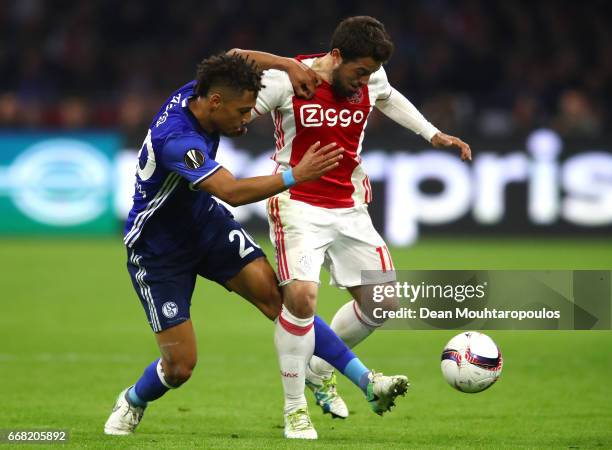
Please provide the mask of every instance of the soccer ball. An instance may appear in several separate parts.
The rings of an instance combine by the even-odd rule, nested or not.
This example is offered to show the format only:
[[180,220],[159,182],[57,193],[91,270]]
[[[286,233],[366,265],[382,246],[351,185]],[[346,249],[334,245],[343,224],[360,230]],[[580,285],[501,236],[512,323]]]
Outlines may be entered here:
[[444,378],[453,387],[462,392],[469,393],[475,393],[480,392],[488,388],[497,381],[501,374],[503,362],[501,352],[493,340],[488,336],[482,333],[470,331],[461,333],[450,340],[443,350],[441,360],[441,367]]

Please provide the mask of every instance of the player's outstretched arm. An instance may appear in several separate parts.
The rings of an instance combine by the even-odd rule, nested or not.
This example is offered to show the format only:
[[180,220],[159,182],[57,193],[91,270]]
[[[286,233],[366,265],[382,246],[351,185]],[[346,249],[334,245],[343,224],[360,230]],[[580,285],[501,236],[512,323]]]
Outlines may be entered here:
[[460,150],[460,156],[462,161],[472,160],[471,149],[469,145],[460,139],[454,136],[448,135],[442,132],[438,132],[431,138],[431,144],[436,148],[449,148],[447,149],[455,148]]
[[388,117],[403,126],[420,135],[430,142],[436,148],[446,148],[450,149],[455,148],[460,150],[460,156],[463,161],[472,159],[470,146],[458,138],[441,132],[426,119],[409,100],[396,90],[392,88],[389,96],[383,100],[376,101],[376,107]]
[[282,57],[269,53],[251,50],[233,49],[227,52],[229,54],[237,54],[249,59],[254,60],[261,70],[275,69],[287,72],[295,93],[299,97],[308,99],[312,97],[316,88],[321,82],[320,76],[309,67],[293,58]]
[[335,142],[322,147],[318,141],[308,149],[299,163],[289,171],[272,175],[237,179],[227,170],[222,168],[197,186],[233,206],[238,206],[259,201],[283,191],[295,184],[316,179],[338,166],[344,149],[337,147]]

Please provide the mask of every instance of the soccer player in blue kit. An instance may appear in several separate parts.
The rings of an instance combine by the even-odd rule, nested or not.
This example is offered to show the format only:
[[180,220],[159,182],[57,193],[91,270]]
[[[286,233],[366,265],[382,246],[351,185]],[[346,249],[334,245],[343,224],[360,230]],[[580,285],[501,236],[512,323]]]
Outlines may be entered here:
[[370,372],[321,319],[305,324],[297,312],[284,309],[275,273],[258,245],[226,209],[215,200],[214,196],[234,206],[259,201],[299,183],[315,179],[337,166],[343,151],[333,143],[323,147],[314,142],[298,165],[283,174],[237,179],[214,160],[221,135],[238,136],[244,134],[261,85],[261,69],[280,68],[290,73],[298,94],[307,95],[313,90],[314,77],[293,60],[287,60],[287,67],[260,67],[238,55],[218,55],[202,61],[198,67],[196,79],[174,92],[155,116],[138,157],[134,202],[126,224],[124,242],[127,248],[128,270],[160,349],[161,357],[150,364],[136,383],[121,392],[104,428],[105,434],[124,435],[133,433],[149,403],[189,380],[196,363],[196,340],[190,317],[191,298],[197,275],[216,282],[237,293],[257,307],[264,315],[275,322],[275,344],[280,361],[295,359],[296,371],[281,370],[285,395],[285,434],[286,438],[317,439],[317,434],[303,405],[303,378],[301,392],[292,391],[292,379],[303,375],[305,360],[294,358],[297,349],[307,338],[315,341],[314,354],[328,361],[362,389],[373,410],[380,414],[390,408],[396,396],[404,393],[406,386],[393,377],[378,377],[375,382],[371,380]]

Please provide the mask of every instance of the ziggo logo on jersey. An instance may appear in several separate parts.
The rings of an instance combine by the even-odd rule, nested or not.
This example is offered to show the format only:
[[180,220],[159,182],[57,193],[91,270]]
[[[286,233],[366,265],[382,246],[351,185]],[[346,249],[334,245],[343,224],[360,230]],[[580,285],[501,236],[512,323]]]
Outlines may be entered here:
[[339,123],[341,127],[347,127],[353,123],[359,124],[364,121],[365,115],[363,111],[359,110],[352,111],[348,109],[343,109],[338,112],[335,108],[324,109],[321,105],[315,104],[308,104],[300,106],[300,121],[303,127],[322,127],[324,124],[331,127],[335,126]]

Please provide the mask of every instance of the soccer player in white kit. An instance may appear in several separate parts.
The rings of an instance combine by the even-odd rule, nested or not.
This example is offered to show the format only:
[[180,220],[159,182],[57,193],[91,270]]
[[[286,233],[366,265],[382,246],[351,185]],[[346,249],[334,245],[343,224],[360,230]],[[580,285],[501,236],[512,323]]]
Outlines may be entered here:
[[[317,141],[324,145],[335,142],[346,150],[339,166],[317,180],[301,184],[270,198],[267,203],[270,227],[270,236],[276,251],[277,270],[283,292],[285,314],[301,326],[311,322],[315,312],[320,270],[323,265],[330,273],[332,284],[347,289],[353,298],[338,310],[331,323],[332,329],[352,348],[370,335],[382,322],[368,315],[362,307],[365,295],[361,274],[365,270],[381,271],[379,282],[395,282],[394,264],[384,240],[374,228],[367,207],[372,198],[370,182],[361,164],[360,154],[368,117],[374,107],[396,122],[420,135],[437,148],[459,149],[462,160],[471,160],[471,148],[459,138],[442,133],[433,125],[400,93],[389,84],[383,65],[393,53],[393,45],[382,23],[368,15],[346,18],[337,27],[333,35],[329,53],[296,57],[307,71],[313,70],[321,80],[312,97],[307,99],[296,96],[287,73],[273,69],[264,72],[262,89],[253,112],[253,117],[271,113],[274,121],[276,148],[273,158],[277,164],[276,173],[288,170],[299,162],[310,144]],[[306,367],[306,385],[314,392],[318,405],[336,417],[346,418],[349,410],[337,392],[333,367],[313,355]],[[238,49],[232,50],[262,63],[276,56],[265,53]],[[390,300],[389,308],[397,307],[395,298]],[[309,349],[300,348],[295,351],[308,354]]]

